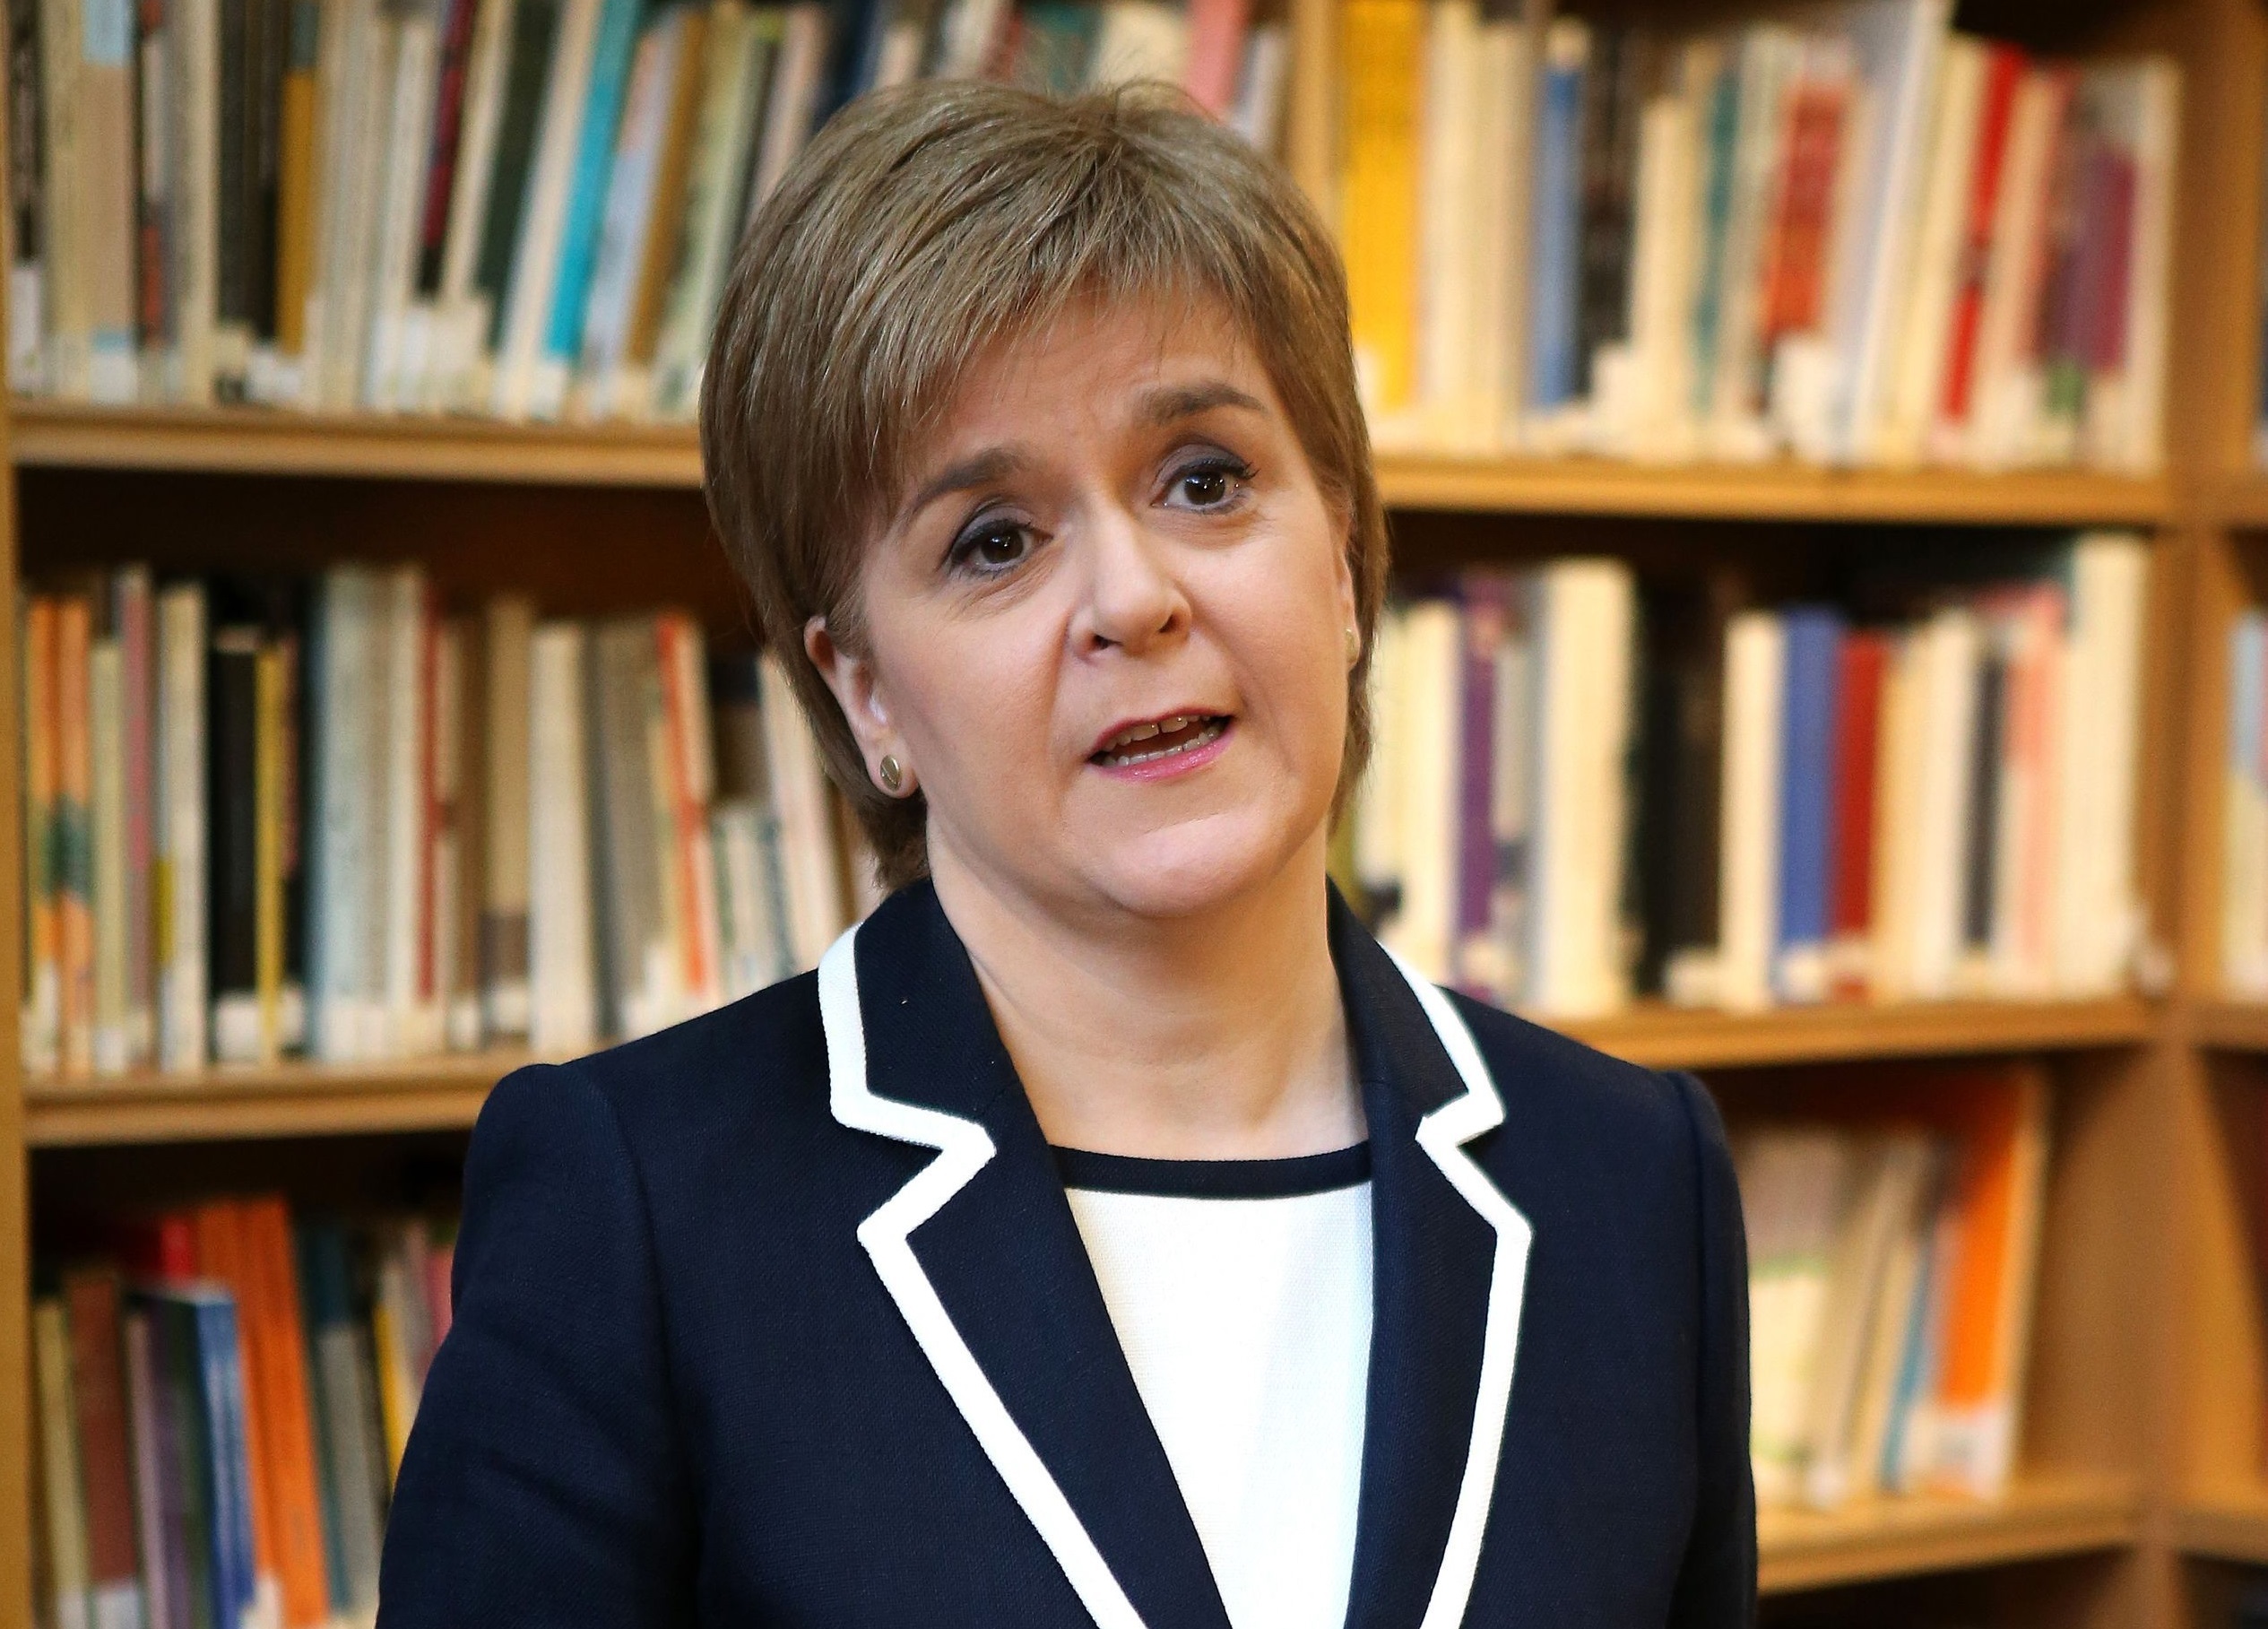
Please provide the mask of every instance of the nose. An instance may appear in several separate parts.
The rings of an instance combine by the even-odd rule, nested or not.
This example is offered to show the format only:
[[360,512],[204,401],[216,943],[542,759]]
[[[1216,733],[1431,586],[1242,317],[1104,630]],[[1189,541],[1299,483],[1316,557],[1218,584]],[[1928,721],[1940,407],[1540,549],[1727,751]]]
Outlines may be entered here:
[[1137,656],[1187,635],[1190,620],[1190,603],[1171,566],[1167,543],[1145,526],[1139,515],[1115,502],[1095,507],[1092,521],[1084,530],[1087,563],[1086,600],[1073,629],[1078,646],[1086,654],[1116,647]]

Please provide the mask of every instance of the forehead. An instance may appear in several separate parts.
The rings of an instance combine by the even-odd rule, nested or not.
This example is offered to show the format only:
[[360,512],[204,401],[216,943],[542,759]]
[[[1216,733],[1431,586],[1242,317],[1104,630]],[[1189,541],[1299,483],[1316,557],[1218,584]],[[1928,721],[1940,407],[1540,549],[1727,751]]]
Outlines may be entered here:
[[1275,394],[1250,337],[1218,299],[1147,297],[1078,299],[979,349],[961,372],[905,464],[911,479],[969,449],[969,443],[1064,427],[1068,415],[1092,416],[1106,422],[1140,415],[1145,397],[1199,380],[1225,382],[1275,408]]

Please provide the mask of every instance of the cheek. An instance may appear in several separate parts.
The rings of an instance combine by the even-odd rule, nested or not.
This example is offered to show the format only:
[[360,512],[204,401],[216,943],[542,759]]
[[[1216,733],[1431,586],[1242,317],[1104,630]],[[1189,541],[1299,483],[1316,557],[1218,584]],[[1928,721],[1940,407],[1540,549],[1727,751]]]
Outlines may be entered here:
[[1008,614],[974,623],[958,618],[916,616],[876,635],[894,720],[909,744],[932,800],[969,786],[988,787],[987,797],[1013,796],[1034,779],[1028,772],[1036,752],[1043,750],[1053,686],[1053,654],[1060,641],[1030,624],[1041,619]]

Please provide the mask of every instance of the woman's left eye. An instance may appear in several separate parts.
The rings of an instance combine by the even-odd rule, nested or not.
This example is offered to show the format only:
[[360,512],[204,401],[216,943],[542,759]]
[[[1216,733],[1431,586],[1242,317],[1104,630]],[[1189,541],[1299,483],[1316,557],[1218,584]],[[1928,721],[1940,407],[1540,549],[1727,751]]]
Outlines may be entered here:
[[1171,475],[1167,496],[1173,506],[1201,510],[1224,508],[1240,495],[1253,472],[1242,463],[1216,458],[1186,466]]

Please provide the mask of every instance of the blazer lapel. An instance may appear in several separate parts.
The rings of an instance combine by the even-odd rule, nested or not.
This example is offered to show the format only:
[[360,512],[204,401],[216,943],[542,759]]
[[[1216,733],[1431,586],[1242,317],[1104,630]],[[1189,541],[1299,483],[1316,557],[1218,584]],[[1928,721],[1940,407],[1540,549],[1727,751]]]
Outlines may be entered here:
[[1448,999],[1382,949],[1333,893],[1331,936],[1363,1088],[1372,1154],[1375,1292],[1367,1423],[1347,1629],[1450,1629],[1464,1620],[1495,1486],[1515,1362],[1530,1226],[1462,1147],[1502,1123],[1502,1104],[1467,1028]]
[[835,1118],[855,1128],[938,1148],[940,1154],[860,1226],[860,1238],[948,1394],[1097,1624],[1108,1629],[1229,1629],[1200,1542],[1125,1360],[1045,1142],[990,1015],[974,971],[927,883],[898,893],[828,951],[819,976]]

